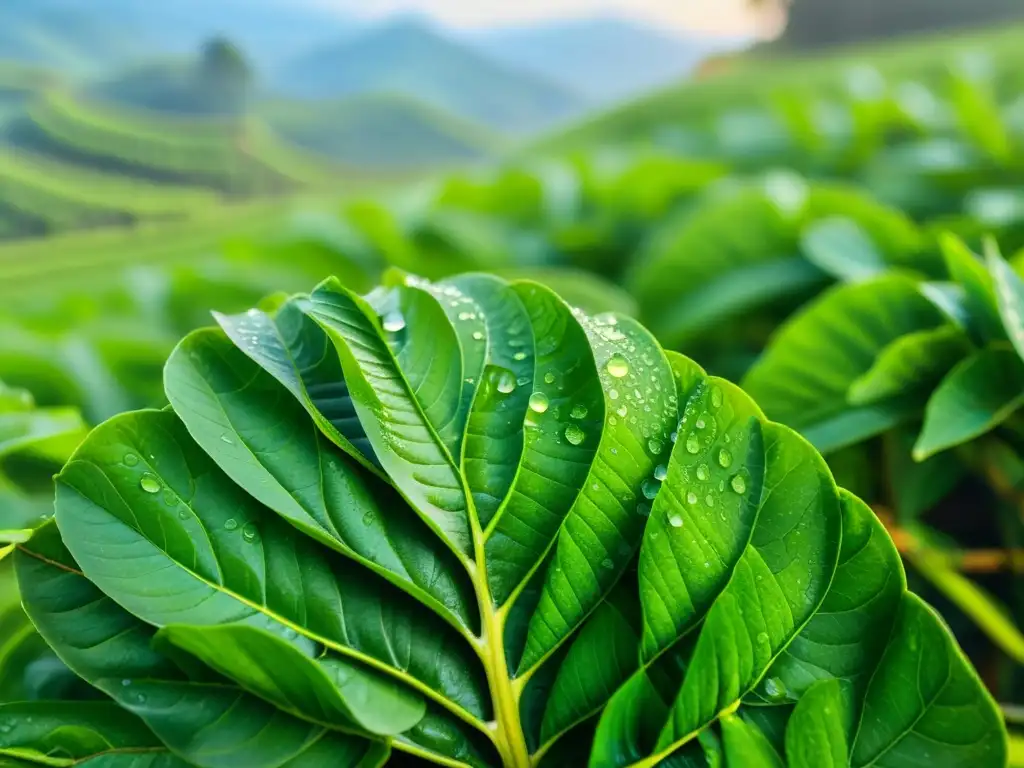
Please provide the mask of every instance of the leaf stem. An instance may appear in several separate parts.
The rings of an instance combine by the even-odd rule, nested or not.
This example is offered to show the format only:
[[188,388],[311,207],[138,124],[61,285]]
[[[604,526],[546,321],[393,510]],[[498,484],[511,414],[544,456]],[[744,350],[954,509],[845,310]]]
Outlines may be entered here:
[[484,665],[494,709],[494,721],[490,725],[494,739],[505,768],[531,768],[532,764],[522,725],[519,709],[520,689],[516,688],[510,674],[505,652],[504,635],[506,613],[495,609],[486,571],[485,539],[474,508],[470,516],[474,545],[475,562],[469,570],[477,595],[481,619],[480,655]]

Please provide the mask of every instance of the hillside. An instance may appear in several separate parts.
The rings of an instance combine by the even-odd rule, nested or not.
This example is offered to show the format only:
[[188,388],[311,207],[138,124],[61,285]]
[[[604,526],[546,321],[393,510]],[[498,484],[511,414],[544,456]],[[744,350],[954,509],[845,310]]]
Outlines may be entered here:
[[814,57],[812,67],[805,58],[788,54],[774,59],[777,48],[741,56],[723,72],[698,81],[688,80],[590,117],[565,130],[553,133],[535,144],[534,151],[555,152],[583,146],[644,140],[664,129],[674,129],[684,122],[692,124],[704,118],[714,119],[730,107],[758,107],[784,91],[790,98],[831,93],[847,88],[849,75],[868,60],[892,82],[909,81],[929,82],[948,75],[950,65],[963,55],[981,55],[998,57],[1024,65],[1024,49],[1020,44],[1024,26],[1018,25],[950,35],[941,33],[892,42],[838,48],[827,54]]
[[478,161],[495,155],[500,150],[500,141],[492,132],[474,123],[458,118],[413,98],[401,95],[382,94],[349,97],[340,101],[315,103],[283,101],[262,105],[258,112],[277,134],[294,144],[354,167],[387,169],[429,167]]
[[461,117],[510,133],[538,130],[578,114],[583,104],[581,99],[566,89],[531,73],[521,72],[491,60],[469,47],[450,40],[429,26],[415,19],[406,19],[377,27],[358,36],[316,50],[291,62],[281,73],[278,84],[292,93],[313,98],[334,98],[371,93],[387,93],[413,96]]
[[526,69],[587,97],[591,102],[605,104],[664,85],[689,73],[704,58],[721,50],[738,46],[742,41],[735,39],[715,39],[675,36],[628,21],[615,18],[595,18],[483,31],[469,38],[480,50],[500,61]]

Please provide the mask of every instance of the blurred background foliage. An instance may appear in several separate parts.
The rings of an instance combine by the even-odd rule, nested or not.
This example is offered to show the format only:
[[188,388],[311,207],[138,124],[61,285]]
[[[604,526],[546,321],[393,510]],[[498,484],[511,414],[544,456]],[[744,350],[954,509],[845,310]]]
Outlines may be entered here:
[[[391,267],[433,278],[476,269],[540,280],[585,310],[635,315],[668,347],[747,387],[770,416],[799,429],[827,455],[838,480],[872,504],[906,558],[914,587],[939,607],[1014,725],[1024,726],[1024,580],[1024,327],[1024,6],[1016,0],[763,0],[750,4],[750,26],[717,37],[644,26],[632,18],[599,16],[466,31],[413,15],[372,21],[321,6],[281,2],[4,0],[0,13],[0,547],[15,545],[51,514],[50,478],[89,427],[122,410],[163,406],[162,363],[184,332],[210,323],[209,312],[275,305],[281,293],[303,291],[331,273],[366,291]],[[0,563],[0,700],[89,695],[42,645],[21,611],[6,563]]]

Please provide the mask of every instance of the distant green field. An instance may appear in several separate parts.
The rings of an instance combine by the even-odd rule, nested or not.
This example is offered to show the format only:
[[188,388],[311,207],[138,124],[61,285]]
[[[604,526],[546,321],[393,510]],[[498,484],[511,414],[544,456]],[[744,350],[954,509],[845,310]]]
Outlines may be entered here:
[[376,94],[349,98],[327,103],[281,101],[259,106],[258,113],[278,135],[296,145],[354,167],[371,168],[428,168],[446,164],[471,162],[495,156],[501,151],[503,142],[495,135],[480,126],[405,96],[386,94]]
[[841,49],[826,55],[796,56],[784,52],[776,59],[770,49],[738,58],[726,72],[703,79],[681,83],[577,124],[536,142],[530,150],[555,153],[585,146],[646,140],[661,127],[710,119],[728,109],[766,104],[783,91],[793,100],[811,94],[833,94],[847,87],[854,67],[874,66],[892,82],[909,81],[928,83],[940,77],[962,56],[982,56],[1002,60],[1004,70],[1017,70],[1017,90],[1024,80],[1024,26],[1014,26],[968,33],[933,35]]

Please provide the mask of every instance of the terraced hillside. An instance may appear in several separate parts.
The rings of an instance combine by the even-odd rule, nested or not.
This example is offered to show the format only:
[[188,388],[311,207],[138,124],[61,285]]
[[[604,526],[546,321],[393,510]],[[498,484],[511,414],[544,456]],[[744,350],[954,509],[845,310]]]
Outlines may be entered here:
[[52,88],[9,101],[8,119],[0,122],[0,238],[49,234],[71,228],[184,218],[218,203],[336,188],[350,175],[348,169],[283,141],[258,119],[248,117],[235,120],[190,119],[111,106],[84,99],[65,89]]

